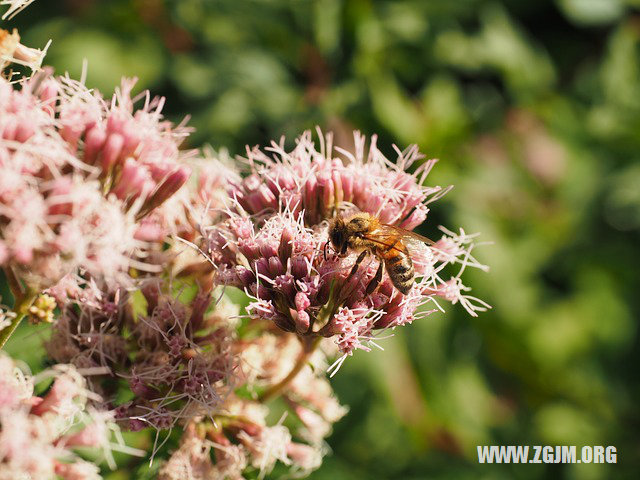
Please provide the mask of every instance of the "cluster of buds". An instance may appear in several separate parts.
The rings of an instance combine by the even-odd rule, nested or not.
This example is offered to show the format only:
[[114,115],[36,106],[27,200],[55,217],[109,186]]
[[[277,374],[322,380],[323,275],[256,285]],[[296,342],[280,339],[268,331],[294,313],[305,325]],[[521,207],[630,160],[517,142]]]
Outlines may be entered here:
[[[192,171],[189,183],[170,198],[139,221],[136,238],[152,244],[161,244],[171,236],[192,242],[197,240],[199,226],[214,223],[219,219],[221,211],[228,200],[227,187],[240,181],[240,175],[236,172],[228,158],[217,159],[209,148],[205,148],[201,156],[186,159],[187,165]],[[185,263],[188,253],[182,253],[181,263]],[[162,261],[166,264],[166,254]]]
[[55,318],[54,313],[57,306],[55,299],[47,294],[40,294],[35,300],[28,310],[30,322],[36,324],[44,322],[49,323],[53,323]]
[[160,114],[162,99],[146,100],[142,108],[135,112],[130,94],[134,81],[125,80],[108,106],[97,93],[68,78],[55,79],[43,74],[22,82],[21,89],[0,78],[0,206],[0,265],[12,268],[35,291],[52,286],[64,276],[81,269],[93,278],[115,278],[132,266],[145,267],[137,258],[144,244],[138,237],[142,219],[177,192],[189,178],[190,171],[177,147],[187,131],[163,121]]
[[175,425],[216,410],[219,405],[233,389],[236,363],[231,351],[233,335],[229,327],[229,309],[220,308],[210,312],[211,292],[201,292],[188,302],[175,298],[154,282],[148,284],[135,296],[119,292],[92,301],[71,304],[63,309],[47,347],[50,355],[57,361],[63,361],[87,368],[105,367],[108,375],[92,377],[92,387],[106,398],[112,398],[124,382],[134,397],[116,408],[117,419],[126,422],[129,429],[138,430],[150,426],[160,429],[171,428]]
[[[323,347],[312,351],[293,336],[273,328],[269,322],[251,321],[249,327],[253,332],[262,331],[261,335],[235,342],[242,368],[240,377],[245,393],[228,397],[212,418],[189,424],[179,446],[161,470],[160,479],[175,480],[185,478],[240,478],[243,473],[258,472],[261,477],[270,472],[278,462],[288,466],[292,474],[302,477],[319,467],[327,450],[323,440],[331,433],[332,424],[344,416],[346,409],[339,404],[322,372],[326,366],[326,352]],[[273,413],[265,402],[275,393],[274,386],[292,414],[283,416],[275,425],[267,425],[267,415]],[[293,379],[288,378],[294,365],[303,365]],[[261,388],[266,385],[271,386],[266,391]],[[256,395],[258,389],[263,391],[260,395]]]
[[7,81],[0,79],[0,232],[0,266],[12,268],[36,291],[51,286],[66,274],[81,267],[92,276],[112,278],[128,266],[127,256],[135,249],[133,217],[123,210],[119,200],[103,196],[99,182],[79,174],[82,165],[70,152],[55,126],[56,120],[50,109],[53,104],[47,88],[34,92],[36,82],[25,82],[20,91]]
[[[251,174],[240,183],[230,187],[233,203],[226,211],[227,219],[217,224],[203,228],[206,252],[217,269],[217,282],[242,289],[255,299],[248,309],[253,317],[271,321],[282,330],[302,336],[334,337],[343,355],[349,355],[356,349],[368,349],[375,341],[376,331],[406,324],[439,308],[438,299],[462,303],[471,314],[488,307],[485,303],[469,295],[459,276],[467,266],[484,267],[471,256],[474,236],[446,231],[434,245],[414,244],[410,251],[415,269],[415,282],[407,294],[400,293],[388,278],[383,278],[374,290],[371,286],[381,260],[373,256],[364,262],[356,260],[359,252],[326,255],[330,216],[366,211],[386,224],[411,230],[424,221],[428,211],[427,205],[447,192],[448,188],[423,186],[424,181],[436,160],[423,161],[411,175],[405,171],[423,158],[415,147],[399,152],[396,164],[388,161],[376,147],[374,138],[366,155],[364,137],[355,133],[355,155],[339,149],[342,158],[333,158],[330,136],[322,140],[320,151],[316,150],[309,132],[297,139],[295,150],[287,153],[281,145],[273,144],[270,150],[277,155],[272,158],[255,149],[249,152]],[[443,278],[445,267],[457,264],[461,267],[455,276]],[[431,302],[433,309],[423,308]]]
[[[81,302],[66,305],[57,321],[47,348],[52,359],[72,363],[78,367],[104,373],[92,375],[88,385],[103,398],[114,399],[125,389],[127,402],[115,406],[115,419],[128,429],[135,430],[150,427],[160,430],[182,427],[186,429],[181,444],[163,468],[161,478],[171,479],[188,478],[184,472],[204,469],[211,478],[236,478],[244,469],[269,472],[278,461],[299,472],[308,472],[318,467],[326,450],[324,440],[331,431],[331,426],[347,412],[337,401],[324,375],[327,356],[335,353],[330,343],[319,348],[277,328],[269,321],[251,319],[241,323],[236,310],[223,295],[211,309],[212,293],[207,291],[173,293],[165,286],[149,283],[136,293],[103,295],[96,292]],[[265,402],[277,395],[282,397],[293,415],[276,425],[268,425],[267,415],[272,413]]]
[[163,98],[150,98],[148,92],[143,93],[144,103],[141,109],[133,110],[137,99],[130,96],[137,79],[124,79],[109,105],[98,95],[87,90],[82,83],[61,77],[60,83],[57,125],[61,136],[67,143],[71,151],[82,160],[87,168],[94,167],[105,191],[122,201],[129,208],[135,204],[137,218],[142,217],[171,197],[189,179],[190,169],[183,161],[184,156],[178,149],[181,142],[190,131],[182,125],[174,126],[162,118]]
[[[26,478],[37,480],[48,480],[52,478],[93,480],[101,478],[97,465],[81,459],[75,451],[79,448],[91,448],[102,452],[104,458],[110,466],[115,467],[112,451],[121,451],[138,455],[144,453],[124,446],[111,412],[95,410],[88,406],[87,399],[96,399],[95,394],[87,390],[84,378],[70,365],[58,365],[33,377],[25,373],[7,356],[0,354],[0,480]],[[34,395],[34,385],[44,383],[54,381],[43,396]]]
[[[367,153],[366,148],[366,138],[358,132],[354,132],[355,146],[353,153],[338,147],[333,148],[331,135],[324,136],[319,131],[320,151],[316,149],[311,132],[307,131],[296,140],[296,147],[290,152],[285,151],[284,138],[279,144],[274,142],[266,151],[272,153],[272,157],[257,148],[247,151],[247,160],[252,171],[243,181],[231,187],[230,195],[237,200],[244,211],[251,215],[263,215],[280,211],[286,205],[296,217],[302,211],[305,225],[314,226],[350,207],[376,216],[381,222],[395,225],[411,230],[422,223],[426,218],[428,211],[427,205],[447,193],[451,187],[425,186],[424,182],[437,160],[426,160],[411,174],[406,171],[423,158],[415,145],[402,152],[397,150],[398,158],[395,164],[389,161],[376,146],[377,137],[373,136]],[[334,149],[342,158],[334,157]]]

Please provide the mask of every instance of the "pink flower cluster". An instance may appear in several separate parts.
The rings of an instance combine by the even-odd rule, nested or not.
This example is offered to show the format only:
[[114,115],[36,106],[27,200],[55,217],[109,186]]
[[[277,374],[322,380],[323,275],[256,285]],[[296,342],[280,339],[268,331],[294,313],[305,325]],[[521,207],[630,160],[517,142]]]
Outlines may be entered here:
[[[95,410],[87,406],[88,398],[96,395],[86,389],[85,380],[72,366],[58,365],[33,377],[25,373],[7,356],[0,354],[0,480],[11,480],[26,478],[37,480],[48,480],[52,478],[93,480],[101,478],[97,465],[83,460],[75,453],[75,449],[88,447],[102,451],[105,460],[115,468],[112,449],[137,454],[142,453],[126,447],[120,443],[112,443],[111,437],[115,434],[118,438],[118,431],[109,412]],[[34,395],[34,386],[53,378],[53,383],[43,396]]]
[[174,128],[161,117],[162,100],[147,97],[142,108],[135,112],[130,94],[135,81],[125,80],[110,104],[78,82],[65,78],[56,79],[41,73],[22,83],[20,89],[0,77],[0,265],[11,268],[36,291],[51,286],[64,276],[81,270],[93,278],[114,279],[130,266],[145,267],[138,257],[143,244],[138,238],[139,221],[177,192],[188,179],[190,171],[177,147],[186,133],[183,127]]
[[[365,155],[364,138],[356,133],[356,150],[334,158],[328,137],[318,153],[308,133],[299,138],[293,153],[274,145],[275,159],[264,156],[257,150],[250,151],[251,174],[243,179],[222,161],[188,159],[195,174],[187,188],[156,201],[164,182],[183,171],[180,154],[170,144],[177,139],[162,130],[150,106],[133,115],[126,83],[108,109],[98,97],[85,95],[79,86],[67,79],[59,83],[54,117],[45,107],[43,121],[55,120],[37,131],[62,138],[68,155],[89,173],[75,173],[85,187],[95,181],[101,194],[131,220],[133,242],[144,240],[147,264],[162,266],[161,271],[142,277],[135,288],[123,288],[94,281],[93,271],[81,285],[69,274],[47,291],[63,306],[46,349],[54,360],[103,371],[89,380],[90,388],[111,403],[125,389],[129,400],[114,406],[117,421],[135,431],[149,426],[159,431],[180,427],[185,431],[180,445],[160,470],[160,478],[235,478],[252,471],[264,476],[278,461],[303,476],[319,466],[326,451],[324,440],[346,411],[336,400],[323,373],[336,353],[343,355],[332,366],[334,372],[353,351],[376,345],[377,332],[409,323],[440,308],[438,301],[460,302],[472,315],[487,305],[469,295],[459,276],[467,266],[485,268],[472,257],[474,235],[446,231],[434,245],[411,243],[411,253],[416,273],[415,284],[407,294],[400,293],[386,276],[375,289],[368,289],[380,262],[373,255],[354,268],[358,251],[342,256],[326,251],[330,216],[365,211],[388,223],[410,229],[425,220],[429,204],[448,189],[421,185],[435,161],[424,162],[410,174],[404,170],[423,159],[414,147],[402,152],[394,165],[371,144]],[[213,294],[215,285],[239,287],[251,298],[244,321],[228,308],[225,295]],[[289,413],[275,423],[267,421],[273,395],[281,397]],[[156,125],[145,135],[127,136],[131,129],[116,126],[135,121]],[[202,249],[208,256],[205,263],[186,244],[197,241],[198,231],[204,236]],[[158,182],[152,174],[165,158],[174,158],[164,171],[165,179]],[[171,232],[184,240],[166,251],[162,243]],[[133,164],[137,173],[125,185],[122,178]],[[141,257],[130,252],[121,256],[130,264]],[[70,211],[62,209],[60,219],[74,218]],[[448,279],[444,273],[452,267],[459,271]],[[140,142],[132,151],[127,142]]]
[[[305,358],[314,368],[307,365],[279,392],[292,414],[290,418],[285,415],[274,425],[268,425],[267,416],[270,412],[268,406],[251,395],[236,394],[228,397],[211,420],[192,424],[187,427],[180,446],[161,469],[160,478],[164,480],[218,478],[239,478],[244,473],[256,471],[262,476],[271,471],[277,462],[287,465],[295,476],[305,476],[320,466],[323,456],[328,453],[323,440],[330,434],[332,424],[344,416],[347,410],[336,401],[330,386],[321,372],[326,366],[326,352],[322,348]],[[305,354],[304,348],[295,337],[276,330],[270,331],[269,322],[253,321],[250,328],[265,330],[253,340],[244,339],[237,342],[241,371],[240,378],[247,390],[252,393],[263,386],[277,384],[285,378],[300,356]]]
[[[143,93],[144,103],[141,109],[133,110],[137,99],[130,96],[136,79],[124,79],[109,105],[105,103],[101,97],[90,92],[81,83],[62,77],[61,82],[58,126],[61,137],[66,141],[73,153],[83,160],[85,165],[97,167],[104,189],[129,206],[136,204],[136,216],[141,217],[171,197],[187,180],[190,174],[190,168],[181,162],[183,156],[178,149],[181,142],[188,134],[188,130],[180,125],[176,127],[162,118],[163,98],[150,98],[148,92]],[[81,139],[83,143],[82,152],[78,150]]]
[[[339,211],[353,209],[375,215],[381,222],[395,225],[411,230],[422,223],[426,218],[428,211],[427,205],[447,193],[450,188],[424,186],[424,182],[436,160],[422,162],[411,175],[408,170],[424,158],[415,145],[402,152],[396,149],[398,156],[397,163],[390,162],[378,149],[375,135],[366,151],[366,137],[354,132],[355,147],[353,153],[338,147],[333,148],[331,135],[323,136],[319,131],[320,147],[318,152],[310,131],[306,132],[297,139],[295,148],[287,153],[283,140],[265,149],[271,156],[257,148],[247,151],[247,160],[251,169],[250,174],[240,183],[232,186],[229,195],[236,199],[244,211],[251,215],[259,215],[280,212],[286,206],[295,216],[304,211],[304,225],[313,226],[332,217]],[[334,157],[334,151],[343,157]]]
[[[135,294],[95,295],[65,306],[46,348],[53,359],[103,373],[90,376],[89,386],[103,398],[113,399],[124,386],[134,397],[115,408],[115,419],[133,431],[152,426],[159,431],[179,427],[187,429],[181,445],[163,468],[161,478],[191,478],[183,472],[204,469],[211,476],[238,476],[245,468],[268,472],[279,461],[300,472],[308,472],[318,467],[325,452],[323,440],[331,431],[331,426],[347,412],[337,401],[324,375],[327,356],[335,353],[330,344],[316,350],[303,346],[296,336],[273,327],[272,322],[256,319],[245,322],[241,336],[237,311],[223,296],[212,309],[210,292],[194,293],[189,301],[183,301],[167,291],[168,286],[150,282]],[[266,406],[264,392],[279,384],[277,392],[286,402],[295,419],[291,425],[269,425],[266,419],[271,410]],[[283,382],[301,359],[306,359],[303,367],[292,381]]]
[[[340,350],[346,355],[375,343],[376,331],[409,323],[440,308],[436,300],[440,298],[454,303],[460,301],[471,314],[488,307],[485,303],[467,294],[459,276],[467,266],[485,268],[471,256],[473,236],[446,231],[432,247],[413,241],[409,250],[416,270],[415,285],[407,295],[400,293],[386,276],[374,291],[369,292],[367,287],[375,276],[379,260],[372,256],[353,269],[359,252],[348,252],[348,256],[324,255],[328,240],[328,219],[333,215],[345,215],[360,211],[368,212],[386,223],[412,230],[426,219],[429,204],[447,192],[448,188],[423,186],[424,181],[436,160],[423,161],[410,175],[406,170],[424,158],[415,147],[399,152],[397,162],[392,163],[377,149],[374,137],[367,153],[363,135],[355,134],[355,154],[336,148],[341,157],[333,157],[330,136],[321,140],[320,151],[316,150],[310,134],[306,133],[297,139],[294,151],[286,152],[281,144],[273,144],[268,150],[276,154],[272,158],[256,149],[249,152],[250,174],[241,183],[230,186],[232,202],[226,211],[226,220],[203,229],[210,261],[217,266],[217,282],[243,289],[254,299],[248,310],[253,317],[269,320],[282,330],[304,336],[335,337]],[[459,272],[449,279],[443,278],[446,266],[459,264]],[[432,309],[423,308],[431,302]]]
[[125,382],[135,398],[117,407],[117,419],[126,420],[129,428],[136,430],[150,426],[160,429],[172,428],[177,423],[214,411],[233,388],[236,363],[231,351],[232,336],[225,315],[208,311],[211,300],[209,292],[198,293],[191,301],[184,303],[162,291],[158,282],[150,282],[140,290],[142,295],[134,297],[121,291],[88,301],[68,305],[63,309],[47,347],[52,358],[86,368],[105,367],[108,376],[95,376],[92,380],[92,388],[106,398],[114,397],[118,387],[112,380],[115,376]]
[[[347,413],[334,396],[324,371],[334,371],[357,349],[369,350],[383,330],[404,325],[440,309],[439,300],[462,304],[472,316],[489,306],[471,295],[460,277],[467,267],[487,269],[472,256],[476,236],[444,230],[434,245],[406,240],[416,274],[411,289],[403,295],[386,275],[377,280],[380,258],[329,250],[329,224],[334,217],[366,212],[385,224],[411,231],[426,221],[430,205],[451,188],[424,185],[436,160],[425,160],[415,145],[397,153],[395,161],[388,160],[371,140],[355,132],[353,151],[334,147],[331,135],[320,135],[318,148],[310,132],[303,133],[288,152],[283,139],[263,151],[257,148],[247,150],[248,171],[243,177],[227,160],[206,152],[203,159],[179,149],[190,130],[162,119],[163,99],[131,95],[136,80],[125,79],[109,101],[76,80],[40,72],[15,84],[0,76],[0,262],[16,298],[14,310],[0,309],[0,328],[11,332],[24,313],[40,320],[55,320],[47,354],[61,364],[33,378],[23,373],[6,356],[0,356],[0,479],[60,477],[67,480],[99,478],[97,466],[80,459],[73,450],[81,446],[99,447],[112,465],[111,448],[137,453],[111,441],[116,421],[134,431],[151,426],[157,431],[152,456],[159,451],[160,432],[182,427],[182,440],[158,473],[162,480],[263,477],[280,461],[296,476],[305,476],[321,464],[332,425]],[[21,46],[18,35],[0,30],[0,69],[17,60],[37,68],[41,52]],[[240,288],[251,299],[243,317],[227,298],[224,286]],[[43,396],[33,395],[35,383],[55,379]],[[1,0],[14,14],[30,1]],[[92,372],[85,381],[77,371]]]

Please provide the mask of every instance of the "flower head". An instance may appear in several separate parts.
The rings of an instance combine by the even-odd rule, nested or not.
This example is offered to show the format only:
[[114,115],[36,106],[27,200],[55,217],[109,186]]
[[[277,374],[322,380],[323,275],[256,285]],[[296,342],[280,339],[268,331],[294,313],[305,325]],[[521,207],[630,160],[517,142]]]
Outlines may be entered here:
[[[47,480],[57,475],[66,480],[93,478],[99,478],[97,466],[84,461],[75,454],[73,447],[82,446],[101,449],[111,467],[116,467],[110,451],[119,450],[136,454],[141,452],[112,441],[112,434],[118,432],[109,412],[92,410],[87,405],[88,397],[97,398],[92,392],[88,391],[83,377],[70,365],[57,365],[34,377],[24,372],[6,355],[0,353],[0,479],[28,478],[38,480]],[[42,396],[33,396],[33,385],[54,380],[47,392]]]
[[181,152],[179,146],[190,130],[181,125],[175,126],[164,120],[161,113],[165,102],[164,98],[151,98],[146,91],[142,96],[144,102],[140,109],[133,108],[139,97],[132,98],[131,94],[137,79],[124,79],[108,105],[98,93],[90,91],[82,83],[63,76],[59,81],[60,86],[57,125],[61,135],[70,147],[88,165],[96,168],[104,189],[129,205],[133,205],[137,200],[138,216],[141,217],[160,205],[181,188],[189,178],[190,168],[181,161],[188,155]]
[[183,161],[186,155],[178,147],[188,131],[182,126],[175,127],[160,116],[164,99],[150,99],[147,93],[142,108],[134,109],[137,98],[130,98],[135,80],[124,80],[110,104],[82,84],[67,77],[53,78],[45,74],[21,82],[21,90],[5,80],[0,80],[0,265],[14,267],[19,275],[35,291],[50,287],[66,275],[80,273],[95,279],[128,283],[126,271],[131,265],[143,270],[157,268],[146,263],[148,241],[158,241],[158,236],[140,235],[144,219],[173,197],[188,180],[192,169]]
[[273,412],[270,405],[261,402],[256,394],[259,390],[284,380],[304,351],[300,341],[293,335],[273,328],[268,322],[253,320],[244,327],[251,333],[235,340],[233,348],[238,360],[238,381],[235,393],[227,396],[210,418],[196,418],[187,426],[179,447],[161,469],[160,478],[167,480],[181,478],[239,478],[245,473],[255,471],[261,479],[272,470],[277,463],[288,466],[295,474],[307,474],[321,465],[322,458],[327,452],[323,439],[331,432],[331,425],[346,413],[346,409],[337,402],[322,372],[326,364],[325,348],[318,349],[309,357],[293,382],[283,385],[281,393],[293,416],[290,421],[284,414],[276,424],[269,423],[268,418]]
[[[368,350],[375,342],[376,330],[407,324],[438,309],[437,298],[458,301],[468,297],[443,295],[445,266],[459,264],[461,274],[466,266],[483,267],[471,256],[472,236],[448,233],[432,246],[418,242],[406,243],[415,268],[413,287],[403,295],[386,275],[380,280],[376,276],[382,260],[379,255],[361,255],[361,251],[347,251],[345,255],[332,254],[327,256],[325,250],[328,243],[328,220],[332,215],[358,211],[368,212],[383,223],[411,230],[426,219],[427,205],[445,193],[449,188],[423,186],[423,182],[435,161],[425,161],[411,174],[404,171],[422,158],[415,146],[400,152],[395,164],[387,160],[376,147],[374,138],[366,155],[363,136],[356,133],[356,149],[354,155],[339,149],[344,158],[333,158],[330,137],[323,141],[320,151],[316,150],[307,132],[298,139],[294,151],[286,152],[282,144],[272,144],[273,159],[256,149],[248,152],[252,173],[240,183],[231,186],[230,195],[235,199],[226,210],[227,219],[204,229],[206,249],[217,268],[217,281],[243,289],[254,299],[247,310],[252,317],[268,320],[283,330],[303,336],[334,337],[341,351],[347,356],[357,349]],[[471,296],[464,306],[472,314],[488,306]],[[435,307],[430,310],[421,308],[429,303]]]
[[273,157],[256,148],[247,151],[247,160],[250,166],[250,174],[241,183],[231,186],[230,195],[237,199],[242,209],[251,215],[280,211],[286,204],[294,214],[304,212],[305,225],[314,226],[331,217],[337,212],[352,209],[376,215],[383,223],[396,225],[411,230],[424,221],[428,211],[427,205],[446,193],[450,188],[423,186],[424,181],[437,160],[428,160],[421,163],[411,175],[407,170],[424,159],[415,145],[402,152],[396,149],[399,158],[396,163],[390,162],[377,148],[375,135],[366,151],[366,138],[358,132],[354,132],[355,148],[354,153],[338,148],[334,149],[343,157],[334,157],[331,134],[320,138],[320,152],[316,148],[310,132],[306,132],[296,140],[296,146],[290,153],[285,150],[284,139],[279,143],[273,142],[266,151],[272,153]]
[[[110,373],[124,380],[134,396],[131,401],[118,407],[117,416],[132,428],[151,426],[161,429],[171,428],[178,422],[185,423],[196,416],[212,414],[233,386],[234,359],[230,351],[232,337],[225,320],[208,311],[212,297],[206,292],[202,292],[186,303],[162,291],[159,283],[151,283],[141,290],[144,297],[133,298],[121,291],[99,298],[97,302],[79,303],[65,307],[47,347],[53,358],[85,367],[106,367]],[[96,389],[107,395],[108,376],[102,388],[101,377],[96,377],[91,381]],[[145,301],[144,311],[132,312],[133,303]]]

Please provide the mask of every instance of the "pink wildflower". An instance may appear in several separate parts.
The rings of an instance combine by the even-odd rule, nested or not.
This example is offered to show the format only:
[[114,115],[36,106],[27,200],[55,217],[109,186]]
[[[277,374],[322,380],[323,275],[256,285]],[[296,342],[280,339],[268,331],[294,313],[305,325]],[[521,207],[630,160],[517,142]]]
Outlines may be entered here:
[[[171,428],[178,422],[185,423],[199,415],[209,414],[220,404],[233,384],[234,359],[230,353],[231,337],[226,321],[207,311],[212,298],[208,292],[202,292],[187,304],[162,292],[159,284],[153,281],[142,289],[147,301],[146,312],[133,316],[129,306],[130,297],[122,292],[105,296],[96,303],[70,305],[64,308],[48,346],[51,356],[59,361],[71,362],[79,366],[106,367],[114,374],[127,379],[134,398],[131,402],[118,408],[118,418],[132,422],[130,426],[153,426],[159,429]],[[91,381],[99,390],[100,378],[96,377]],[[128,331],[129,342],[123,338]]]
[[130,205],[139,199],[137,216],[142,217],[163,203],[180,189],[189,178],[190,170],[182,161],[187,157],[179,149],[180,144],[190,131],[182,125],[174,127],[170,122],[163,120],[161,113],[165,101],[163,97],[151,99],[147,91],[142,96],[145,100],[142,108],[135,110],[134,105],[138,99],[130,96],[137,79],[124,79],[109,105],[99,95],[88,90],[79,82],[63,77],[60,81],[58,129],[74,153],[83,147],[83,152],[80,156],[87,165],[99,168],[101,181],[107,190]]
[[274,142],[265,150],[275,155],[270,157],[257,148],[246,151],[251,172],[241,183],[232,186],[230,195],[236,198],[245,211],[253,215],[270,211],[276,212],[286,205],[296,214],[304,210],[305,225],[316,225],[348,206],[377,216],[382,222],[396,225],[411,230],[424,221],[428,210],[427,205],[444,195],[450,188],[423,186],[424,181],[437,160],[429,160],[419,165],[413,174],[406,172],[410,167],[424,158],[415,145],[402,152],[397,149],[398,159],[394,165],[377,148],[375,135],[372,139],[367,153],[365,148],[366,138],[357,131],[354,135],[356,148],[353,154],[342,149],[335,148],[342,157],[333,157],[332,135],[320,136],[320,151],[317,151],[310,132],[306,132],[296,140],[294,151],[287,152],[284,147],[284,139],[279,143]]
[[139,235],[141,226],[137,224],[173,197],[189,179],[191,168],[183,162],[191,154],[183,154],[178,147],[189,131],[181,125],[176,127],[161,118],[163,99],[152,99],[147,95],[141,109],[134,109],[137,98],[130,98],[135,80],[124,80],[110,105],[82,84],[67,77],[55,79],[43,74],[23,82],[20,89],[0,78],[0,222],[0,265],[14,267],[17,274],[35,290],[50,287],[63,277],[82,270],[84,275],[100,280],[127,282],[126,271],[131,265],[146,271],[157,267],[146,264],[145,249],[149,240],[163,241],[162,235]]
[[[286,152],[282,142],[266,149],[275,153],[274,159],[255,149],[248,153],[252,173],[239,184],[232,184],[230,194],[235,199],[226,210],[227,219],[204,229],[206,250],[217,269],[217,282],[243,289],[254,299],[247,311],[253,317],[270,321],[282,330],[304,336],[335,337],[342,354],[349,355],[356,349],[367,350],[376,345],[376,330],[407,324],[434,311],[422,308],[431,301],[437,309],[438,286],[445,282],[440,276],[447,265],[459,264],[460,274],[468,266],[485,268],[471,256],[473,236],[445,231],[445,236],[431,247],[419,242],[408,244],[416,270],[414,286],[406,295],[401,294],[386,275],[376,288],[370,289],[380,261],[371,255],[354,269],[358,252],[349,252],[343,257],[324,253],[328,238],[328,219],[337,212],[363,211],[371,213],[385,222],[411,230],[425,219],[429,204],[447,192],[448,188],[423,186],[423,182],[436,160],[425,161],[411,175],[404,170],[423,158],[414,146],[400,153],[395,164],[387,160],[375,146],[375,138],[365,154],[364,137],[356,133],[356,154],[337,149],[344,158],[332,158],[331,136],[321,140],[320,152],[316,150],[308,132],[296,141],[294,151]],[[472,297],[464,305],[471,314],[487,308],[486,304]]]
[[[115,467],[111,453],[112,449],[140,455],[139,451],[111,442],[111,434],[117,431],[117,426],[109,422],[110,414],[87,409],[88,397],[98,398],[87,390],[83,377],[72,367],[65,365],[58,365],[33,377],[23,372],[5,355],[0,354],[0,479],[27,478],[38,480],[48,480],[58,475],[68,480],[100,478],[97,467],[80,459],[70,447],[81,445],[100,448],[111,466]],[[53,378],[53,384],[44,397],[33,396],[33,385]]]
[[287,455],[295,466],[299,470],[300,474],[306,476],[311,472],[319,468],[322,462],[322,451],[316,448],[304,444],[292,442],[287,446]]

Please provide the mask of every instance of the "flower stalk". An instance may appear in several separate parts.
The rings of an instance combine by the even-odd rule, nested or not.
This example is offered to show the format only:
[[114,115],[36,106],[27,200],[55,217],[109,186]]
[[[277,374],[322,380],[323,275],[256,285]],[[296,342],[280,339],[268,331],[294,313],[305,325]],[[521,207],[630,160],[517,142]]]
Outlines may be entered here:
[[301,337],[300,339],[303,344],[303,348],[292,370],[279,382],[266,389],[258,398],[259,402],[264,403],[278,396],[296,377],[308,362],[309,359],[318,346],[323,337]]
[[11,323],[0,331],[0,349],[4,348],[4,346],[24,318],[28,314],[29,308],[34,301],[37,295],[29,289],[25,290],[22,287],[18,279],[10,267],[4,269],[5,275],[11,291],[14,297],[14,305],[13,310],[16,315],[11,321]]

